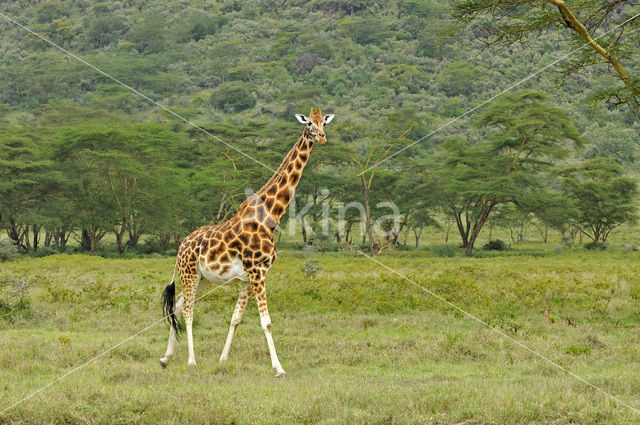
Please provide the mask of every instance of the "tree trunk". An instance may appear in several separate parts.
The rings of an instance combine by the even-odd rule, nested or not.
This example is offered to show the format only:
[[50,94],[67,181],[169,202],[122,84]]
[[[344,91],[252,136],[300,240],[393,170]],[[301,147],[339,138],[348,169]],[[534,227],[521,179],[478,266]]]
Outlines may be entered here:
[[419,249],[419,242],[421,235],[423,227],[421,226],[419,226],[419,232],[417,226],[414,226],[413,229],[414,234],[415,238],[415,248],[418,249]]
[[305,227],[303,219],[301,219],[302,225],[302,232],[303,244],[307,245],[307,236],[306,227]]
[[345,233],[345,243],[349,244],[349,246],[352,242],[352,237],[351,239],[349,238],[354,221],[348,221]]
[[468,211],[466,218],[466,227],[463,222],[462,217],[462,213],[458,213],[453,207],[452,209],[456,222],[462,241],[462,246],[467,249],[468,243],[469,231],[470,227],[470,223],[468,215]]
[[571,242],[572,246],[575,246],[575,239],[579,230],[579,228],[575,225],[571,227],[570,232]]
[[128,237],[127,246],[130,247],[136,247],[138,244],[141,237],[143,233],[142,227],[144,227],[139,224],[140,223],[136,224],[135,223],[128,227]]
[[489,204],[481,214],[477,221],[474,225],[468,243],[467,247],[465,249],[465,256],[470,257],[472,254],[475,242],[483,226],[486,222],[492,209],[494,205],[493,203],[489,203]]
[[166,251],[168,248],[169,244],[171,240],[171,234],[167,232],[162,232],[156,235],[156,237],[157,243],[162,251]]
[[54,239],[54,235],[55,231],[53,230],[46,230],[45,233],[45,237],[43,242],[43,246],[46,248],[49,248],[53,239]]
[[40,239],[40,231],[42,226],[36,225],[32,225],[33,237],[33,243],[32,248],[33,252],[37,251]]
[[83,229],[81,235],[81,248],[86,251],[87,250],[91,250],[91,239],[89,235],[89,231],[87,229]]
[[520,224],[520,226],[518,238],[518,242],[522,243],[523,241],[524,235],[523,237],[524,231],[524,223],[523,220]]
[[24,246],[26,250],[26,251],[31,252],[32,250],[32,248],[30,238],[30,228],[29,226],[25,226],[25,229],[23,233],[24,241]]
[[177,251],[178,250],[182,241],[181,233],[180,231],[176,231],[174,234],[174,247]]
[[71,236],[71,230],[68,230],[63,227],[57,227],[55,230],[55,242],[60,251],[64,251],[66,249],[66,245],[68,241]]
[[[369,200],[369,190],[363,185],[363,192],[365,211],[365,227],[366,235],[369,241],[369,250],[371,255],[374,255],[374,245],[375,241],[374,241],[372,232],[371,223],[371,214]],[[364,179],[364,175],[360,176]]]
[[82,239],[81,244],[84,249],[90,249],[91,252],[96,252],[99,248],[99,244],[101,239],[105,236],[106,232],[99,228],[95,228],[93,225],[89,228],[85,228],[82,232]]
[[121,255],[125,254],[129,244],[123,242],[126,229],[123,227],[120,231],[116,231],[115,227],[113,230],[114,234],[116,238],[116,245],[118,253]]
[[90,251],[92,252],[96,252],[99,248],[99,240],[95,234],[91,234],[93,235],[90,235]]

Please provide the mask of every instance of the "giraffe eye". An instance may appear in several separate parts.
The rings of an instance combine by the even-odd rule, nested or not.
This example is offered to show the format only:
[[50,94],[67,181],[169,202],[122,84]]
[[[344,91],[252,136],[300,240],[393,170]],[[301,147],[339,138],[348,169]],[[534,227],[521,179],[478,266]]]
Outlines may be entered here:
[[310,123],[309,121],[307,124],[308,127],[311,127],[312,125],[311,121]]

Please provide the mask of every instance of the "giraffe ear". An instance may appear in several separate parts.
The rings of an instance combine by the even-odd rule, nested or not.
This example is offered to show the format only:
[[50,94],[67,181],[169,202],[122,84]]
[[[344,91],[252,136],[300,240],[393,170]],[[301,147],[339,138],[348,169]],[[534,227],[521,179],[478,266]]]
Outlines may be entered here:
[[300,123],[304,124],[308,124],[309,122],[308,118],[305,115],[301,114],[295,114],[295,116]]
[[324,124],[329,124],[327,123],[331,122],[334,117],[334,114],[324,115]]

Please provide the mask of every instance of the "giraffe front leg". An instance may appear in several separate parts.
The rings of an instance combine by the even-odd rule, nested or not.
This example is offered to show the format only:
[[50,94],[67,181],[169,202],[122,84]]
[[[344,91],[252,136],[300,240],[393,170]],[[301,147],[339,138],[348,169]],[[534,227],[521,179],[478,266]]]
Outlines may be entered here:
[[[176,330],[170,325],[170,332],[167,350],[164,356],[160,360],[162,366],[166,367],[174,353],[175,349],[175,345],[177,341],[177,337]],[[177,321],[182,309],[184,298],[182,294],[179,294],[174,305],[174,315]]]
[[219,362],[222,363],[227,361],[230,349],[237,327],[241,321],[249,298],[253,292],[253,288],[249,283],[242,288],[236,305],[232,317],[228,334]]
[[272,365],[276,373],[275,377],[285,377],[287,376],[278,359],[274,343],[271,332],[271,322],[268,311],[266,296],[266,289],[264,279],[261,280],[261,281],[254,285],[254,290],[260,316],[261,326],[263,328],[267,342],[270,354]]
[[193,317],[193,304],[191,304],[189,309],[186,304],[183,312],[183,316],[185,320],[185,324],[187,337],[188,347],[188,365],[195,366],[196,364],[194,352],[193,335],[192,331]]

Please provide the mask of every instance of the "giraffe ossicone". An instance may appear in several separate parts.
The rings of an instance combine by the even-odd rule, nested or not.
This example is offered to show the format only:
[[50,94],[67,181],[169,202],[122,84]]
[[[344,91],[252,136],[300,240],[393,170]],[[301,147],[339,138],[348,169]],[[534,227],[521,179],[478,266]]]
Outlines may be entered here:
[[[323,145],[326,141],[324,126],[332,120],[334,115],[322,115],[321,108],[312,108],[308,117],[300,113],[295,115],[299,122],[305,125],[302,135],[294,145],[272,177],[259,191],[252,195],[238,208],[238,212],[230,220],[217,225],[200,227],[183,240],[178,250],[172,283],[165,288],[163,295],[163,307],[171,325],[167,351],[160,361],[162,366],[166,367],[174,353],[177,337],[181,330],[178,318],[179,314],[183,315],[185,321],[188,347],[188,365],[195,365],[192,326],[196,293],[210,283],[222,283],[235,278],[244,282],[235,307],[226,341],[219,362],[227,361],[232,341],[249,299],[253,295],[257,302],[261,326],[264,331],[276,377],[287,376],[277,356],[271,330],[271,323],[267,306],[265,277],[277,256],[274,243],[274,233],[289,205],[311,153],[315,141]],[[175,295],[175,271],[179,273],[182,290],[181,294]]]

